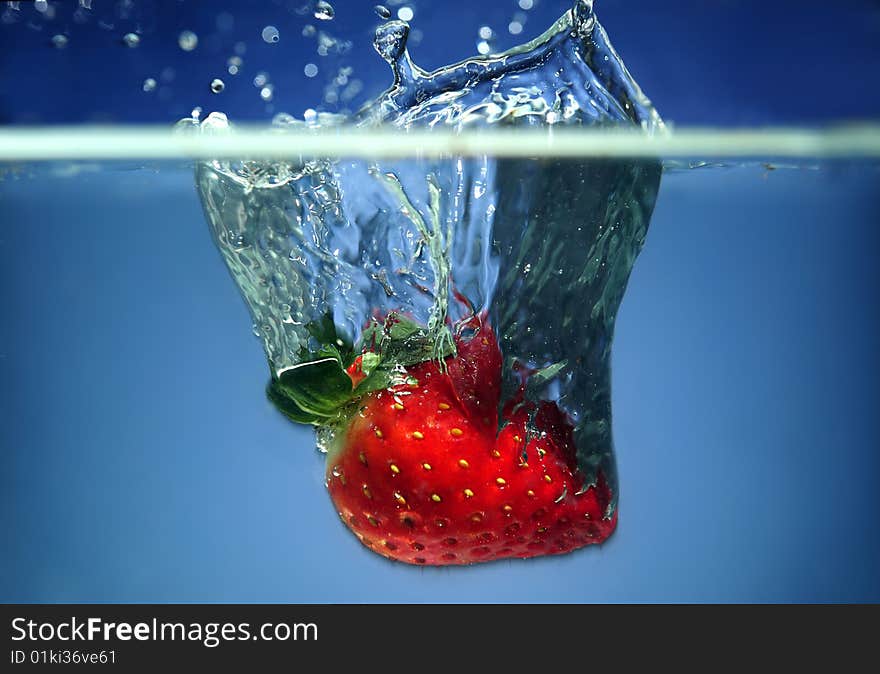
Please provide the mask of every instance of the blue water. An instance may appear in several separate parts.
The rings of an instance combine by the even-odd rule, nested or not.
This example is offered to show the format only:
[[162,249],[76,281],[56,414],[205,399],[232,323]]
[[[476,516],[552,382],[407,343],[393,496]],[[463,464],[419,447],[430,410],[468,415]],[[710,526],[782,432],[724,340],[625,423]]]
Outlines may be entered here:
[[60,176],[46,171],[0,181],[0,299],[6,311],[0,326],[0,524],[6,537],[0,555],[0,600],[14,602],[278,602],[859,601],[880,601],[880,442],[878,380],[880,199],[876,164],[768,170],[760,166],[670,172],[664,177],[645,249],[638,259],[618,319],[613,358],[614,429],[621,488],[619,529],[605,545],[564,556],[451,569],[414,568],[388,562],[362,547],[339,521],[323,488],[323,467],[309,431],[285,421],[262,396],[268,369],[259,341],[250,333],[247,312],[208,234],[189,167],[139,167],[135,163]]

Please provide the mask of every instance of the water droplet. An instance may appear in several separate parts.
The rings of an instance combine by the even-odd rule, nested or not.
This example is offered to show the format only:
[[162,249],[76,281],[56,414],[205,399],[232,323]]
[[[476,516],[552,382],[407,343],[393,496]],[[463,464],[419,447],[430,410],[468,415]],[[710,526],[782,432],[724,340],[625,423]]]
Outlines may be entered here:
[[261,89],[260,94],[262,100],[267,102],[273,99],[274,88],[272,84],[268,84]]
[[178,43],[181,49],[188,52],[194,50],[198,44],[198,36],[193,32],[189,30],[185,30],[180,33],[178,37]]
[[139,46],[140,42],[140,36],[135,33],[130,32],[123,35],[122,41],[125,46],[129,48],[135,48]]
[[386,7],[382,5],[376,5],[374,8],[375,13],[382,19],[385,20],[389,19],[391,16],[390,10]]
[[274,26],[268,25],[263,28],[261,35],[264,42],[271,44],[277,43],[280,39],[280,35],[278,29]]
[[403,6],[398,11],[398,18],[402,21],[410,21],[414,18],[414,13],[413,9],[407,6]]
[[523,27],[521,23],[517,21],[511,21],[508,26],[508,30],[510,34],[515,35],[522,33]]
[[225,84],[220,78],[216,78],[211,81],[210,86],[212,93],[218,94],[222,92],[225,88]]
[[572,9],[575,30],[580,35],[586,35],[591,32],[595,23],[595,16],[593,13],[593,0],[576,0],[573,10]]
[[481,39],[486,40],[490,40],[493,35],[492,29],[488,26],[483,26],[479,28],[478,34]]
[[490,53],[491,49],[490,45],[484,40],[477,43],[477,49],[478,53],[482,55],[486,55]]
[[146,78],[143,83],[142,87],[144,92],[151,92],[156,89],[157,83],[154,78]]
[[61,34],[55,34],[51,39],[51,45],[57,49],[62,49],[66,47],[68,43],[68,39],[65,35]]
[[315,77],[318,73],[318,67],[313,63],[307,63],[304,68],[304,73],[306,77],[311,78]]
[[332,20],[335,15],[335,11],[332,5],[324,0],[320,0],[315,4],[314,17],[317,19],[327,21]]
[[376,50],[384,60],[390,63],[396,62],[405,51],[407,38],[409,33],[409,28],[407,24],[399,21],[392,21],[382,25],[376,30],[373,45]]
[[533,0],[518,0],[518,4],[521,9],[525,10],[529,10],[533,8],[534,4]]

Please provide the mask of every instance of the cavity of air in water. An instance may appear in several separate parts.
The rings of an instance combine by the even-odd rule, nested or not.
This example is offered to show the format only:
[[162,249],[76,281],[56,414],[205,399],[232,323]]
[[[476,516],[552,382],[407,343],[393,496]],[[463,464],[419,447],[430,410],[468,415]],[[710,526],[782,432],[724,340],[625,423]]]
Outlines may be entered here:
[[[617,477],[611,431],[610,358],[614,321],[633,264],[643,244],[660,182],[660,164],[649,160],[495,158],[489,155],[395,160],[207,161],[197,164],[196,181],[212,236],[245,300],[268,360],[268,398],[292,421],[316,426],[318,447],[327,453],[328,490],[344,520],[362,541],[386,541],[372,550],[406,563],[453,564],[563,552],[604,540],[614,530],[617,514]],[[623,65],[587,0],[580,0],[538,39],[500,54],[482,55],[430,72],[415,65],[406,48],[411,27],[402,20],[385,20],[377,29],[373,46],[391,69],[391,86],[352,116],[317,114],[307,121],[277,115],[275,132],[316,127],[396,128],[403,144],[409,129],[469,132],[498,127],[635,126],[653,133],[664,122]],[[449,491],[418,502],[419,486],[408,473],[391,471],[399,488],[393,501],[372,499],[389,475],[367,473],[343,482],[350,438],[362,438],[361,410],[417,409],[435,394],[428,382],[447,375],[462,404],[460,421],[431,446],[442,452],[461,452],[456,438],[482,427],[477,454],[460,460],[459,467],[500,458],[521,471],[490,485],[457,484],[465,472],[449,476]],[[450,555],[441,540],[469,540],[470,524],[458,522],[453,492],[484,506],[494,538]],[[402,453],[421,433],[396,439],[379,411],[369,411],[376,430],[362,437],[376,453],[381,424]],[[183,124],[196,132],[223,133],[230,129],[226,117],[215,112],[200,123],[191,119]],[[483,502],[506,481],[516,485],[522,502]],[[537,539],[503,533],[530,527],[537,512],[548,535]],[[316,19],[333,19],[329,4],[315,4]],[[376,484],[375,492],[350,493],[346,485]],[[575,518],[586,524],[569,532],[562,523]],[[253,83],[265,92],[269,77],[259,73]],[[386,463],[354,460],[349,469]],[[535,477],[533,487],[515,481]]]

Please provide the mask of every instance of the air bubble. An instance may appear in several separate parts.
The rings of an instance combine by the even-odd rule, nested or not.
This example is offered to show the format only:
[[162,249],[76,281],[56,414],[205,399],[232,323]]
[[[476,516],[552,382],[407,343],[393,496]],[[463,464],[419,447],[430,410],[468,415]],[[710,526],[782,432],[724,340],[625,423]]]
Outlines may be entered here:
[[375,13],[382,19],[385,20],[389,19],[391,16],[390,10],[386,7],[382,5],[376,5],[374,8]]
[[479,28],[478,34],[481,39],[486,40],[490,40],[493,35],[492,29],[488,26],[483,26]]
[[324,0],[320,0],[315,4],[314,17],[317,19],[327,21],[332,20],[335,16],[335,11],[332,5]]
[[152,78],[146,78],[143,83],[142,88],[144,92],[151,92],[155,90],[157,86],[157,83],[155,79],[151,77]]
[[268,26],[264,27],[261,34],[263,41],[269,44],[274,44],[279,42],[280,38],[280,34],[277,28],[271,25],[266,25]]
[[266,85],[269,80],[268,74],[264,72],[259,72],[254,78],[253,82],[254,86],[260,88]]
[[313,25],[308,24],[303,27],[302,32],[303,37],[313,37],[316,33],[316,29]]
[[407,6],[403,6],[398,11],[398,18],[402,21],[410,21],[414,18],[414,13],[413,9]]
[[518,4],[521,9],[526,11],[532,9],[534,5],[533,0],[518,0]]
[[122,41],[125,46],[129,48],[135,48],[139,46],[141,40],[140,36],[135,33],[130,32],[123,35]]
[[304,73],[306,77],[311,78],[315,77],[318,73],[318,67],[313,63],[307,63],[304,67]]
[[194,50],[198,44],[198,36],[193,32],[189,30],[185,30],[180,33],[178,37],[178,44],[182,50],[189,52]]
[[491,48],[487,41],[483,40],[477,43],[477,49],[478,53],[482,55],[486,55],[490,53]]
[[210,86],[212,93],[217,94],[221,93],[225,88],[225,84],[220,78],[216,78],[211,81]]
[[273,85],[269,84],[260,89],[260,96],[262,100],[268,102],[273,99],[274,89]]
[[62,49],[66,47],[68,43],[68,39],[65,35],[61,34],[55,34],[51,39],[51,45],[57,49]]
[[48,0],[35,0],[34,7],[37,12],[44,13],[48,10]]
[[512,35],[517,35],[523,32],[523,26],[520,22],[516,21],[511,21],[508,26],[508,32]]

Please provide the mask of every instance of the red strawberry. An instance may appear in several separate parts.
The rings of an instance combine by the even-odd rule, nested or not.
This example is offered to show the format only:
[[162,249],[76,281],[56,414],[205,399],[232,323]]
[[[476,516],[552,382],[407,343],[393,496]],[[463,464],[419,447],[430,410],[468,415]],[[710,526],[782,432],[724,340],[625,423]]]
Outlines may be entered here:
[[565,414],[551,401],[536,405],[518,400],[505,406],[503,427],[498,433],[501,357],[492,329],[484,322],[469,340],[457,339],[457,355],[446,358],[444,372],[434,360],[409,367],[410,382],[367,393],[327,459],[327,487],[341,518],[366,546],[389,558],[413,564],[446,565],[562,553],[607,539],[616,526],[616,514],[606,516],[612,493],[601,472],[595,485],[587,485],[576,464],[572,425]]

